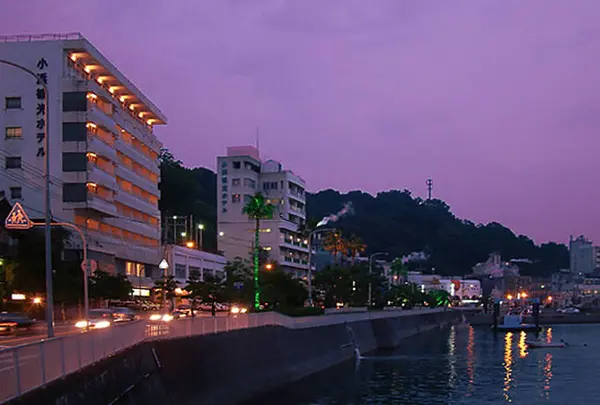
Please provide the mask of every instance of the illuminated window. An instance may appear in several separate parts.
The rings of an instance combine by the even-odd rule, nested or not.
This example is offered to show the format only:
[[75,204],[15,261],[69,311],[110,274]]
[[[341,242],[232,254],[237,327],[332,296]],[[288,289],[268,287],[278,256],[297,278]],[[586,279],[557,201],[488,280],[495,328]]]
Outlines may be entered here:
[[232,203],[239,203],[241,200],[241,195],[239,194],[232,194]]
[[6,127],[5,130],[5,137],[9,139],[11,139],[18,138],[18,139],[22,138],[22,128],[20,127]]

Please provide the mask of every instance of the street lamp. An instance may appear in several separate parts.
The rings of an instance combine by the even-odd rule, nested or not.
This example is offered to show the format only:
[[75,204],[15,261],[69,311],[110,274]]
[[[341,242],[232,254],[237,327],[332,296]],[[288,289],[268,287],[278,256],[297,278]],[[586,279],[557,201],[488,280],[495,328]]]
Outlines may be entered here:
[[50,187],[50,161],[49,122],[48,105],[49,95],[47,85],[39,77],[36,73],[21,65],[5,60],[0,59],[0,64],[11,66],[24,72],[35,78],[44,89],[44,143],[45,153],[44,157],[45,203],[45,259],[46,305],[47,337],[50,338],[54,337],[54,319],[53,300],[51,250],[51,210]]
[[196,242],[197,245],[200,250],[203,250],[203,231],[205,227],[204,224],[198,224],[198,230],[197,235],[199,239]]
[[372,272],[372,265],[373,259],[377,256],[383,256],[388,254],[385,252],[378,252],[371,255],[370,254],[369,261],[369,274],[368,295],[368,306],[369,308],[372,304],[372,282],[371,278]]
[[308,250],[309,248],[308,257],[307,283],[308,289],[308,302],[310,307],[314,306],[313,305],[312,288],[312,247],[312,243],[313,235],[324,232],[335,231],[335,229],[331,228],[317,228],[309,233],[308,240]]
[[169,265],[166,259],[164,257],[159,264],[159,269],[163,270],[163,307],[167,306],[166,305],[166,293],[167,275],[167,271],[169,267]]

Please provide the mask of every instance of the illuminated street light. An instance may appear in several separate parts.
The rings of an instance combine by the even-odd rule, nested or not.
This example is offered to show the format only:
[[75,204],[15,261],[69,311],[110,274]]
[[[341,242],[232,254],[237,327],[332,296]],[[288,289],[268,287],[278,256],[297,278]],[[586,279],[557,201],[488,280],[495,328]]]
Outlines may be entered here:
[[33,303],[38,305],[42,303],[42,298],[40,297],[36,297],[33,299]]
[[194,248],[195,244],[194,246],[194,242],[190,241],[189,241],[187,242],[186,243],[186,247],[190,248]]

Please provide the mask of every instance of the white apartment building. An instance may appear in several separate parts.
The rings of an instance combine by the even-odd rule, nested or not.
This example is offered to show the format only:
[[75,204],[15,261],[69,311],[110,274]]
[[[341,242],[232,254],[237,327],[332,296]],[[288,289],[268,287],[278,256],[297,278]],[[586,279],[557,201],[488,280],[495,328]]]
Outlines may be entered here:
[[596,246],[589,240],[587,240],[583,235],[576,238],[571,237],[569,242],[570,262],[570,269],[572,273],[579,274],[588,274],[593,272],[598,267],[600,267],[600,248]]
[[226,276],[224,268],[227,263],[225,257],[196,249],[175,245],[167,245],[165,248],[165,256],[169,266],[167,271],[167,275],[172,275],[182,288],[185,287],[190,276],[193,272],[197,272],[201,281],[205,281],[205,276],[209,275],[223,280]]
[[300,226],[305,225],[306,218],[305,181],[290,170],[284,170],[281,164],[273,160],[261,161],[258,150],[253,146],[227,147],[227,155],[217,157],[218,238],[219,249],[223,250],[226,258],[231,261],[236,257],[249,258],[254,245],[254,221],[242,212],[244,204],[259,190],[275,208],[274,218],[261,220],[260,245],[269,253],[269,260],[278,262],[287,271],[298,277],[305,277],[308,269],[308,242],[298,231]]
[[[9,60],[35,72],[39,77],[38,81],[21,70],[0,64],[0,132],[0,190],[11,203],[21,202],[31,218],[43,218],[44,208],[44,158],[50,159],[52,210],[53,220],[74,223],[87,235],[89,258],[96,261],[99,269],[127,274],[135,285],[148,289],[153,283],[148,276],[158,264],[162,256],[160,244],[159,181],[158,157],[161,145],[153,133],[153,125],[166,124],[166,118],[157,107],[89,42],[79,34],[54,34],[39,36],[0,36],[0,59]],[[41,80],[48,84],[48,120],[49,152],[44,147],[44,92]],[[69,248],[81,250],[80,238],[74,236]]]

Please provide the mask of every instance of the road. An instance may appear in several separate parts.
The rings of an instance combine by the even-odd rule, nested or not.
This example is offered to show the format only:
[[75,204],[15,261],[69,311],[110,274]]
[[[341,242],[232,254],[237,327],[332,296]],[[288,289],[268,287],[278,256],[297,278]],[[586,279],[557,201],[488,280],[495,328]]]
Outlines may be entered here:
[[[46,327],[45,326],[35,326],[32,330],[19,332],[15,335],[0,335],[0,349],[30,343],[47,337]],[[81,331],[76,329],[71,323],[59,324],[55,325],[55,336],[64,336],[77,333],[81,333]]]

